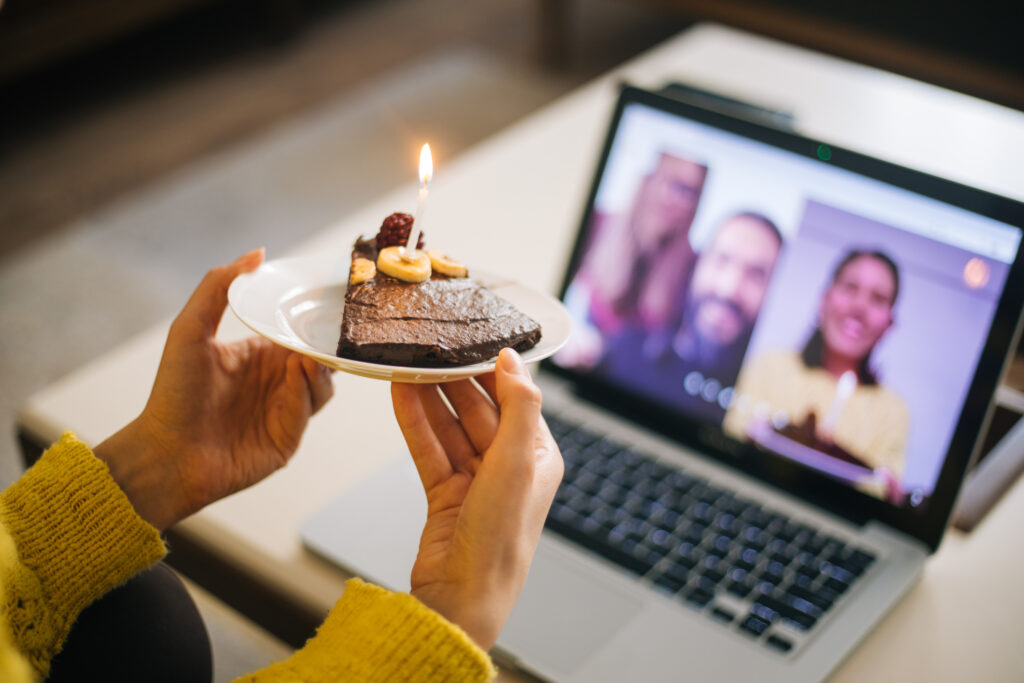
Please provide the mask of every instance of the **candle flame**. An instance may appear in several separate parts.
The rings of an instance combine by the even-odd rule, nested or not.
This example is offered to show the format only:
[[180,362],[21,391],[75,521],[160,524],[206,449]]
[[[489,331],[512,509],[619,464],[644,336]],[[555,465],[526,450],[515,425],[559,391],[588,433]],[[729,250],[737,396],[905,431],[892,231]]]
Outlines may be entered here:
[[424,144],[420,151],[419,170],[419,176],[421,185],[425,187],[428,186],[432,178],[433,168],[432,156],[429,144]]

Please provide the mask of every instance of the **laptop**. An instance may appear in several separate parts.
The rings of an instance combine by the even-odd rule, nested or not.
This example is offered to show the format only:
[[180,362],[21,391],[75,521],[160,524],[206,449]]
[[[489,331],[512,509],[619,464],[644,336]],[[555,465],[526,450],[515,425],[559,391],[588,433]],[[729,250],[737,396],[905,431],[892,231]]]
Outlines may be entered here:
[[[1020,331],[1024,270],[1021,248],[1024,206],[1014,201],[897,166],[760,122],[626,86],[621,90],[560,293],[576,324],[568,345],[538,369],[547,418],[567,465],[526,585],[496,647],[496,659],[552,681],[700,680],[816,681],[825,678],[912,586],[942,538],[960,487],[992,409],[992,395]],[[322,509],[300,529],[306,547],[363,577],[406,590],[426,506],[410,459],[405,456]],[[375,525],[338,525],[337,520],[370,517]]]

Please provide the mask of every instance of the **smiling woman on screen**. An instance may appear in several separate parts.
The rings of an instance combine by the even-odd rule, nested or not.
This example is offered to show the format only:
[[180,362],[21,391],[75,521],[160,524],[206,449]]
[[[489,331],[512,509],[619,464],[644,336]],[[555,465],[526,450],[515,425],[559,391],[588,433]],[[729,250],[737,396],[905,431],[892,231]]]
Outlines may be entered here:
[[819,307],[818,323],[801,352],[767,353],[741,372],[735,393],[739,398],[726,417],[725,428],[736,436],[751,437],[759,423],[770,421],[777,430],[784,424],[801,424],[810,435],[809,446],[824,452],[843,450],[875,472],[875,481],[860,488],[898,503],[903,498],[899,483],[903,468],[909,420],[907,408],[901,398],[881,385],[871,362],[872,352],[894,323],[893,311],[900,287],[899,268],[891,258],[878,250],[849,250],[835,268]]

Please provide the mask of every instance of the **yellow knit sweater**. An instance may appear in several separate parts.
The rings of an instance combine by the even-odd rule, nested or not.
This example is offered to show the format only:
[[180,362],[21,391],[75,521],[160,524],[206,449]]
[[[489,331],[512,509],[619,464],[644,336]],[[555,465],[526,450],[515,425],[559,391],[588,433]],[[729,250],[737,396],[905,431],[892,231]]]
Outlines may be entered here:
[[[166,551],[157,531],[138,516],[106,467],[86,445],[68,433],[0,497],[0,681],[22,683],[45,678],[51,658],[59,652],[78,613],[96,599],[163,557]],[[460,629],[407,594],[394,593],[353,578],[315,636],[289,658],[240,680],[255,683],[278,681],[487,681],[497,674],[487,655]]]

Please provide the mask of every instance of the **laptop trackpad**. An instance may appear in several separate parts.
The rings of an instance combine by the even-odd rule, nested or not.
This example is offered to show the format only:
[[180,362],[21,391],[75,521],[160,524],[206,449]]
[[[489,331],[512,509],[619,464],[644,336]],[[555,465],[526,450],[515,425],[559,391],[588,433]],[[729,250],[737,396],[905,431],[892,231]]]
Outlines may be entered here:
[[528,662],[535,662],[562,673],[570,673],[598,650],[642,610],[643,603],[634,597],[619,591],[613,586],[589,576],[542,547],[535,556],[527,582],[498,642],[498,646]]

